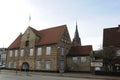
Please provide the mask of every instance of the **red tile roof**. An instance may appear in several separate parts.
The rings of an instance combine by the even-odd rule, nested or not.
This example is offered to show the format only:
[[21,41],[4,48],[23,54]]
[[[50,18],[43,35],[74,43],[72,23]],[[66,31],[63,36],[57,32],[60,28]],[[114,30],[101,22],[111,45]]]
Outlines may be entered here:
[[[37,41],[39,42],[36,42],[36,46],[45,45],[56,43],[59,41],[62,35],[62,30],[63,32],[66,27],[67,29],[67,26],[66,25],[62,25],[60,26],[59,26],[51,28],[45,29],[46,30],[41,30],[39,31],[31,27],[30,27],[33,32],[39,37],[41,38]],[[8,47],[9,49],[18,48],[20,47],[20,43],[22,35],[19,35],[15,41]]]
[[110,28],[104,29],[103,38],[103,47],[113,46],[118,47],[120,47],[120,27],[113,27],[115,28]]
[[62,35],[62,31],[65,29],[66,25],[64,25],[56,27],[43,30],[39,31],[40,37],[42,38],[38,41],[37,45],[42,45],[55,43],[59,41]]
[[86,45],[88,46],[75,46],[71,47],[71,48],[67,56],[90,56],[90,55],[93,50],[91,45]]
[[20,48],[21,40],[22,34],[20,32],[20,34],[15,40],[8,48],[8,49],[19,48]]

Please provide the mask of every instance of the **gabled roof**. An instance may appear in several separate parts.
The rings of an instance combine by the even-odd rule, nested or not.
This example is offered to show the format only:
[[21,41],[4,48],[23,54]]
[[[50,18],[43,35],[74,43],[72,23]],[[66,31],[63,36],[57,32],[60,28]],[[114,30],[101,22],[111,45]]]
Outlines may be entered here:
[[[65,25],[63,25],[55,27],[42,30],[39,31],[31,27],[30,27],[33,32],[39,37],[41,38],[36,42],[36,46],[45,45],[53,44],[58,42],[60,39],[62,35],[62,30],[63,32],[66,27],[67,29],[67,26]],[[11,49],[16,48],[20,48],[21,41],[20,43],[22,35],[19,35],[15,41],[7,48]]]
[[103,38],[103,47],[113,46],[118,47],[120,47],[120,25],[119,27],[109,28],[104,29]]
[[8,48],[8,49],[19,48],[20,48],[21,41],[22,33],[20,33],[20,34],[15,40]]
[[75,46],[71,47],[71,50],[70,48],[69,52],[67,56],[90,56],[91,52],[93,51],[92,46],[93,45],[89,45],[85,46]]

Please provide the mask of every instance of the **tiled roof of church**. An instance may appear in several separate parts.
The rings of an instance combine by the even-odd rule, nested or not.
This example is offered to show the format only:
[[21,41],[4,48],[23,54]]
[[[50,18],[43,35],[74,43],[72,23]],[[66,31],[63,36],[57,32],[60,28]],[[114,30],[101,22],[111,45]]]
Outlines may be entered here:
[[120,25],[119,27],[109,28],[104,29],[103,38],[103,47],[113,46],[118,47],[120,47]]
[[[57,43],[62,35],[62,31],[67,27],[66,25],[63,25],[55,27],[42,30],[39,31],[34,29],[35,28],[30,27],[33,32],[39,37],[41,38],[36,42],[36,46],[44,45],[49,44]],[[20,43],[22,35],[19,35],[15,41],[8,47],[9,49],[18,48],[20,47]]]
[[90,56],[91,52],[93,51],[92,46],[93,45],[89,45],[85,46],[75,46],[71,47],[71,50],[70,48],[69,52],[67,56]]

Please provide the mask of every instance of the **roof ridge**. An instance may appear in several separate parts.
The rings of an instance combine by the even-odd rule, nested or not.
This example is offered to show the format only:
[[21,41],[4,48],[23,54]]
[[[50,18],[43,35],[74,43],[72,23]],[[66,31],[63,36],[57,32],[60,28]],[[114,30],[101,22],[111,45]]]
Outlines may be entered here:
[[120,26],[119,23],[117,27],[116,27],[104,28],[105,29],[114,29],[118,28],[119,30]]
[[46,30],[51,29],[62,27],[68,26],[65,24],[63,25],[51,27],[45,29],[39,30],[37,31],[42,31]]
[[[18,39],[22,37],[22,33],[20,33],[18,37],[12,42],[8,48],[13,47],[11,46],[15,44],[13,43],[17,41],[18,40],[20,40]],[[19,45],[18,47],[20,47]]]

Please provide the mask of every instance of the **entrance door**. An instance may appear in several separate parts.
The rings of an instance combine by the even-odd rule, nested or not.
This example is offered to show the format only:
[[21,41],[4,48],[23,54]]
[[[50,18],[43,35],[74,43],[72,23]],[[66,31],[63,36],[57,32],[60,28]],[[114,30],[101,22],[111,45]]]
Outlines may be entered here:
[[26,62],[25,61],[22,65],[22,70],[24,71],[28,71],[29,69],[29,64]]
[[64,61],[62,60],[61,59],[59,67],[59,71],[60,73],[64,73]]

